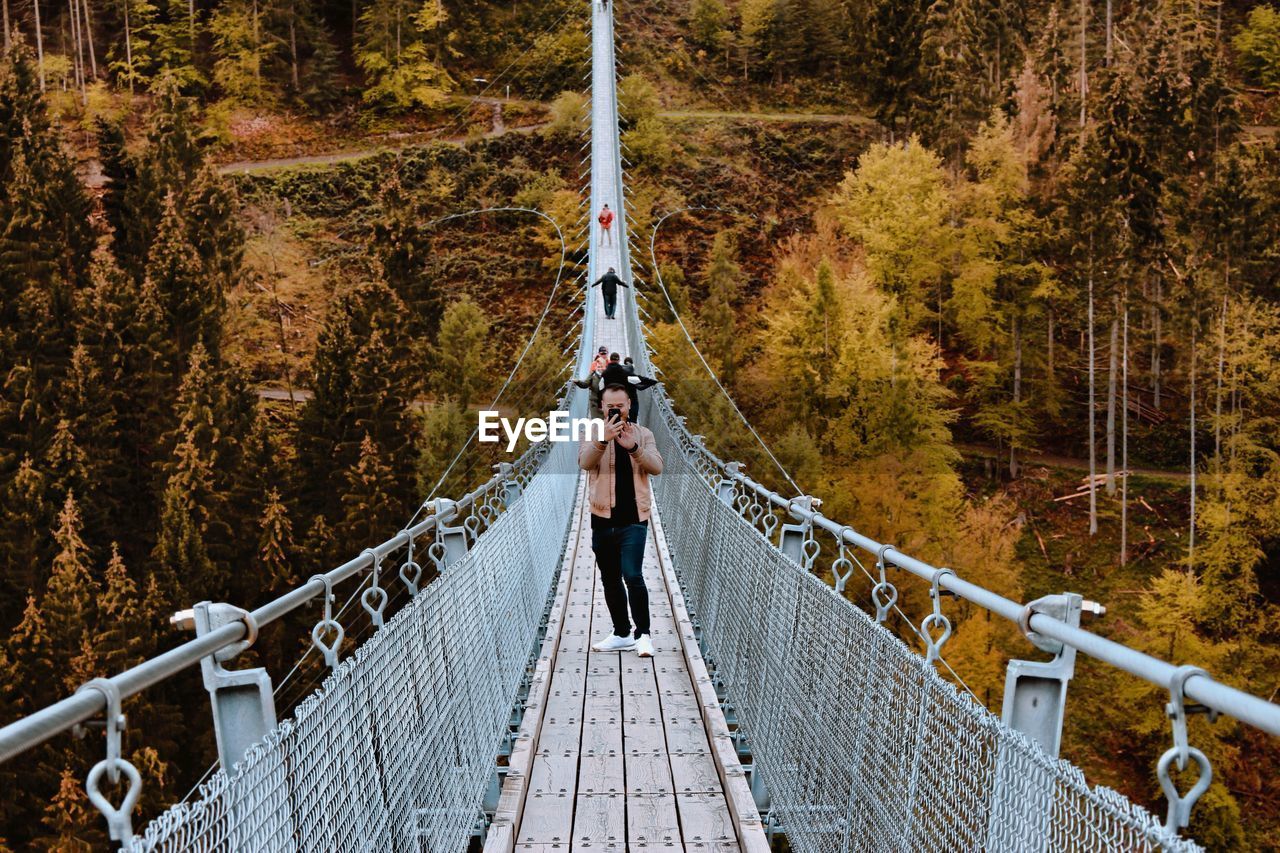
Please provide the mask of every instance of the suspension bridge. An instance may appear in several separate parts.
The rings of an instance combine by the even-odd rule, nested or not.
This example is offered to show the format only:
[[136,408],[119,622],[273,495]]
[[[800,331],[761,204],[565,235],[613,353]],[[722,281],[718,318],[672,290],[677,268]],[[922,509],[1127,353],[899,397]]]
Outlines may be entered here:
[[[85,788],[117,845],[128,850],[325,850],[525,851],[614,850],[763,851],[782,838],[795,850],[1198,850],[1182,833],[1213,772],[1208,759],[1188,738],[1187,715],[1207,710],[1280,736],[1280,707],[1222,684],[1200,668],[1158,660],[1080,628],[1081,612],[1099,609],[1070,592],[1020,604],[823,516],[813,497],[773,492],[709,451],[660,388],[645,396],[639,420],[652,429],[664,459],[644,564],[652,605],[654,658],[589,649],[609,625],[591,550],[585,483],[572,443],[542,441],[468,495],[424,504],[425,516],[387,540],[253,611],[205,601],[174,618],[196,638],[114,677],[92,680],[69,698],[0,729],[0,762],[91,721],[105,728],[105,756],[89,773]],[[1058,751],[1068,688],[1080,652],[1169,690],[1170,747],[1153,769],[1169,804],[1160,818],[1112,790],[1093,786]],[[210,698],[221,768],[189,799],[136,828],[132,817],[144,779],[122,754],[123,700],[197,665]],[[618,216],[608,241],[590,217],[589,280],[610,266],[633,284],[618,118],[612,9],[593,0],[589,213],[608,203]],[[950,629],[943,596],[960,597],[1018,625],[1042,659],[1010,661],[999,717],[937,673]],[[311,636],[331,673],[287,720],[277,720],[269,672],[228,667],[267,624],[315,601],[323,613]],[[606,319],[598,292],[585,288],[576,375],[585,375],[596,346],[632,354],[641,373],[654,373],[634,289],[621,293],[617,319]],[[927,653],[915,653],[887,628],[903,580],[928,584],[933,609],[914,627]],[[344,660],[335,588],[354,579],[361,582],[360,603],[376,631]],[[855,608],[842,592],[856,570],[873,581],[874,615]],[[568,384],[560,405],[574,417],[586,416],[586,392]],[[388,589],[398,583],[412,595],[404,607],[387,616]]]

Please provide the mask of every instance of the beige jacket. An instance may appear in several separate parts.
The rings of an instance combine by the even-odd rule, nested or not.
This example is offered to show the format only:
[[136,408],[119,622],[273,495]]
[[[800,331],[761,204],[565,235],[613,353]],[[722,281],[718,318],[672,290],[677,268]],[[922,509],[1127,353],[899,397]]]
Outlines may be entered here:
[[[627,452],[612,442],[602,443],[591,440],[581,442],[578,459],[580,468],[589,472],[588,483],[588,496],[592,514],[605,518],[610,517],[612,508],[616,502],[614,466],[615,452]],[[654,436],[650,430],[637,424],[632,424],[638,435],[637,450],[631,457],[634,487],[638,516],[643,521],[649,520],[652,503],[652,493],[648,477],[662,474],[663,460],[656,448]]]

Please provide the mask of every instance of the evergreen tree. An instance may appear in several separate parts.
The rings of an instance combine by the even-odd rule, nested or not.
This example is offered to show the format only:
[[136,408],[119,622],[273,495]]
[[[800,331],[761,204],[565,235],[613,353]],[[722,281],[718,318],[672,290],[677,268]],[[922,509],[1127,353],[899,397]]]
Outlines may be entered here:
[[258,560],[262,566],[267,589],[279,593],[297,581],[293,566],[295,549],[293,541],[292,525],[285,505],[278,490],[273,488],[268,493],[264,510],[260,522],[260,534],[258,544]]
[[441,106],[453,85],[441,62],[442,31],[448,16],[439,0],[372,0],[361,15],[355,59],[369,82],[363,96],[366,102],[395,110],[414,108],[433,109]]
[[147,262],[145,272],[147,286],[154,288],[161,302],[174,344],[179,352],[189,351],[200,341],[215,354],[219,351],[222,332],[221,321],[225,303],[218,281],[208,275],[197,248],[190,242],[188,224],[179,212],[176,197],[172,193],[165,198],[162,217]]
[[399,332],[405,307],[385,285],[368,283],[339,295],[332,303],[316,347],[311,385],[314,395],[301,412],[296,437],[302,518],[323,514],[330,518],[344,518],[340,498],[346,472],[358,463],[360,444],[366,435],[378,446],[383,459],[391,468],[396,482],[392,492],[400,504],[411,500],[417,434],[408,405],[416,390],[408,372],[408,344]]
[[140,663],[151,646],[151,631],[137,584],[131,576],[117,546],[112,542],[111,554],[104,576],[105,589],[98,602],[99,621],[95,637],[100,656],[100,664],[104,672],[115,674]]
[[430,374],[431,387],[438,397],[455,400],[465,411],[491,380],[491,372],[484,345],[490,335],[490,326],[481,309],[466,295],[448,306],[441,322],[437,344],[433,347]]
[[199,66],[198,46],[205,29],[199,18],[197,5],[186,0],[156,0],[163,5],[164,20],[153,25],[155,60],[162,74],[183,91],[191,93],[200,93],[208,86],[207,76]]
[[40,567],[48,542],[39,532],[48,530],[52,519],[46,477],[27,455],[18,466],[15,474],[5,488],[0,519],[0,565],[5,586],[4,594],[0,598],[3,609],[0,614],[4,624],[11,624],[20,611],[24,595],[36,588],[41,577]]
[[341,499],[344,511],[343,519],[336,527],[337,540],[352,546],[356,543],[374,543],[385,539],[389,530],[399,519],[407,507],[396,498],[393,491],[394,477],[392,471],[383,459],[375,442],[366,434],[360,445],[359,457],[355,466],[345,472],[345,485]]
[[42,847],[62,853],[89,853],[105,841],[96,825],[102,818],[91,808],[83,792],[81,780],[71,766],[63,766],[59,779],[57,793],[45,808],[42,822],[49,834],[39,840]]
[[225,0],[213,10],[208,26],[214,41],[213,83],[226,98],[236,102],[248,104],[269,104],[276,98],[272,81],[265,75],[265,69],[279,45],[266,32],[267,12],[257,0]]
[[401,183],[398,173],[392,172],[384,183],[380,198],[382,215],[374,222],[372,243],[382,274],[382,280],[393,290],[406,306],[411,327],[426,340],[435,340],[442,311],[441,297],[429,267],[432,250],[429,230],[422,225],[423,217]]
[[702,304],[699,320],[706,331],[708,344],[707,353],[721,379],[728,383],[733,381],[739,358],[740,348],[735,306],[743,288],[743,272],[736,260],[736,248],[731,233],[721,232],[716,235],[704,275],[708,297]]
[[900,120],[908,133],[913,126],[911,113],[922,87],[921,73],[922,55],[921,49],[925,12],[924,0],[875,0],[870,21],[871,37],[867,73],[876,120],[888,128],[892,137],[898,133]]
[[79,510],[73,494],[68,494],[63,505],[54,535],[57,550],[41,604],[42,615],[48,627],[49,653],[55,666],[63,671],[81,652],[84,639],[95,623],[95,607],[97,587],[89,572],[87,550],[83,541]]

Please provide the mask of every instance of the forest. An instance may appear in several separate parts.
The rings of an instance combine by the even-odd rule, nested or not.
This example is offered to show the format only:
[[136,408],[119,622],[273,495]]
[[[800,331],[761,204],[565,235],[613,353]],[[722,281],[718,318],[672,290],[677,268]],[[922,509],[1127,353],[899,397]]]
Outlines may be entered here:
[[[1190,663],[1272,701],[1280,679],[1280,6],[1243,0],[616,0],[637,287],[667,391],[716,451],[777,489],[785,485],[693,352],[695,346],[794,479],[834,518],[1021,601],[1068,589],[1105,603],[1109,615],[1086,626],[1164,659]],[[0,724],[185,640],[168,616],[200,599],[256,604],[394,534],[427,496],[458,495],[487,477],[497,457],[474,446],[454,457],[534,328],[560,266],[562,244],[547,222],[515,212],[438,218],[498,205],[542,210],[567,227],[576,219],[587,37],[585,3],[430,0],[4,0],[0,84]],[[1070,694],[1062,752],[1087,775],[1163,813],[1152,766],[1170,742],[1164,691],[1082,658]],[[1271,850],[1280,831],[1280,743],[1229,719],[1193,719],[1190,736],[1216,768],[1189,832],[1210,850]],[[82,787],[99,742],[61,737],[1,768],[0,849],[101,850],[107,837]],[[148,818],[194,790],[217,755],[197,672],[127,701],[126,752],[145,777],[141,813]],[[999,712],[1005,661],[1033,654],[1015,627],[950,602],[956,629],[945,657],[987,707]],[[564,382],[574,296],[564,288],[502,405],[520,413],[546,413]],[[282,717],[324,677],[307,637],[313,613],[300,613],[266,630],[249,660],[272,672]],[[928,589],[903,583],[903,610],[925,613]],[[568,241],[569,279],[585,269],[583,247]],[[865,607],[868,585],[850,584],[846,594]]]

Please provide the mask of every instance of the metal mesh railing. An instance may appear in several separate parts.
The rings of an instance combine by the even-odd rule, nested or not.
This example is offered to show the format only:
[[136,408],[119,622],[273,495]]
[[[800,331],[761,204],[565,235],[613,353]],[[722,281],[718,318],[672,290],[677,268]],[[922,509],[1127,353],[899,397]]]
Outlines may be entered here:
[[455,851],[464,847],[481,814],[482,802],[537,635],[563,551],[577,484],[576,446],[554,442],[533,453],[543,457],[532,477],[517,475],[523,493],[488,523],[468,552],[419,593],[328,677],[320,690],[302,703],[293,719],[283,722],[231,772],[217,772],[193,803],[177,805],[156,819],[133,845],[134,850],[287,851],[315,849]]
[[648,402],[645,423],[653,428],[666,465],[654,488],[679,579],[709,649],[707,656],[733,707],[770,796],[770,807],[796,851],[904,850],[1195,850],[1196,845],[1165,832],[1161,822],[1114,790],[1090,787],[1077,767],[1054,758],[937,675],[920,655],[778,549],[758,526],[720,499],[714,489],[722,474],[676,418],[665,397]]

